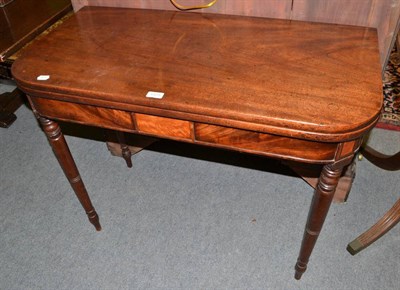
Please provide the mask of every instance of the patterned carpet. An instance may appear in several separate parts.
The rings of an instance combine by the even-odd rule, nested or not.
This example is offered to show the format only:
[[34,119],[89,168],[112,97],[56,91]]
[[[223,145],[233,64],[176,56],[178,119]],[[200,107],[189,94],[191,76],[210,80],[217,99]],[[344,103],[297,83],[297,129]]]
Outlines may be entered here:
[[387,66],[385,72],[383,82],[384,106],[382,110],[382,115],[380,120],[376,127],[385,129],[392,130],[400,131],[400,54],[395,46],[392,52]]

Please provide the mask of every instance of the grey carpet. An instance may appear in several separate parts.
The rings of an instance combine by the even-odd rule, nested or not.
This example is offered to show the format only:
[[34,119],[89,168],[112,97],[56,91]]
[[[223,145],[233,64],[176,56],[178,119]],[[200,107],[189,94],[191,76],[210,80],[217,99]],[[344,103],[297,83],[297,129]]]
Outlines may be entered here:
[[[333,205],[310,261],[309,268],[300,281],[293,280],[294,270],[312,193],[311,188],[299,178],[292,176],[272,160],[240,154],[169,142],[161,142],[133,156],[133,169],[127,169],[122,159],[110,155],[104,143],[94,138],[84,138],[69,127],[65,127],[66,137],[103,226],[103,231],[97,233],[87,220],[83,210],[73,193],[31,111],[25,105],[17,111],[18,120],[8,129],[0,129],[0,289],[400,289],[400,226],[396,227],[380,240],[356,256],[352,256],[346,252],[346,244],[370,226],[400,197],[398,184],[400,172],[387,172],[377,168],[365,160],[357,163],[357,175],[348,203]],[[375,129],[371,134],[370,145],[389,154],[400,150],[400,133]],[[0,90],[11,89],[2,83]]]

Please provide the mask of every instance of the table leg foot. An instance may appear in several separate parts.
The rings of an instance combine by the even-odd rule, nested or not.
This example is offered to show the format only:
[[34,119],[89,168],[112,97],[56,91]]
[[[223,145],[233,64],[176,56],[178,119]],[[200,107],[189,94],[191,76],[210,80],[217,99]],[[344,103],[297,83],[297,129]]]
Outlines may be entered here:
[[304,272],[306,271],[307,267],[307,263],[302,263],[302,262],[298,260],[295,267],[295,278],[296,280],[300,280]]
[[88,218],[90,222],[95,228],[97,231],[101,231],[102,229],[102,228],[99,222],[99,218],[95,210],[94,210],[91,212],[87,213]]
[[323,167],[317,186],[315,190],[309,213],[298,260],[295,266],[295,279],[299,280],[304,272],[306,271],[309,258],[315,245],[330,207],[334,193],[340,177],[343,167],[337,168],[329,164]]
[[123,132],[118,131],[116,132],[118,141],[119,141],[122,153],[122,156],[126,163],[128,168],[132,168],[132,160],[131,158],[132,154],[130,150],[128,144],[127,146],[125,136]]
[[83,207],[84,208],[89,220],[99,232],[101,230],[101,226],[99,222],[99,218],[92,204],[89,196],[80,175],[61,130],[57,123],[48,119],[37,115],[36,113],[44,131],[63,171],[80,202]]

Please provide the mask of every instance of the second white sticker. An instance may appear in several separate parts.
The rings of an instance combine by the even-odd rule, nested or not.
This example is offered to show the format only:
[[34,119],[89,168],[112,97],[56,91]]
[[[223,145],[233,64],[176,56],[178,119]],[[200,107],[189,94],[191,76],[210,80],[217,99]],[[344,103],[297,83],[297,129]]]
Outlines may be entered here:
[[146,95],[147,98],[151,98],[162,99],[164,95],[164,93],[163,92],[159,92],[149,91]]

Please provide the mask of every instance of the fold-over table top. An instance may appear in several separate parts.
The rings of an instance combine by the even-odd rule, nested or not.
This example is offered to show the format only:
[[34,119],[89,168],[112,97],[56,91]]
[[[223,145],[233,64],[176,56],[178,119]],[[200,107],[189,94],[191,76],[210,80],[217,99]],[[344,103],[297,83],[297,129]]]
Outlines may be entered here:
[[[237,16],[151,10],[93,7],[85,7],[52,32],[35,43],[14,63],[13,74],[19,86],[31,95],[123,109],[131,106],[157,109],[160,115],[167,111],[169,116],[175,112],[182,118],[218,118],[226,124],[252,124],[266,132],[303,138],[327,141],[340,141],[358,136],[375,121],[381,108],[382,98],[381,69],[379,63],[377,32],[371,28]],[[149,91],[164,92],[164,98],[158,99],[145,97]],[[48,80],[36,80],[41,75],[49,75]]]

